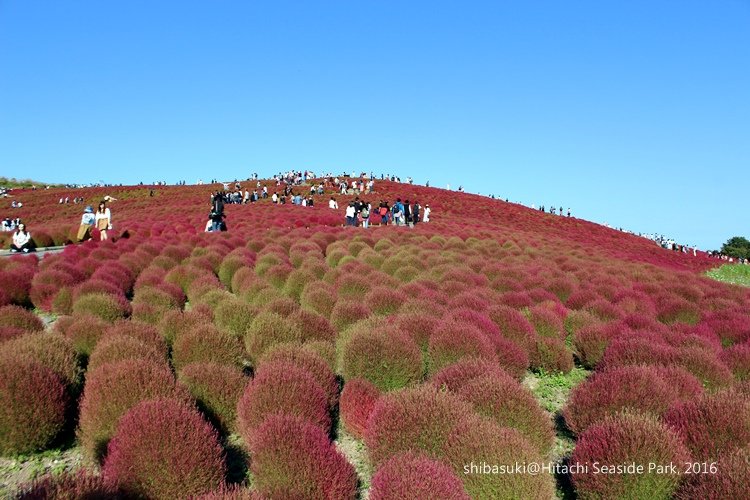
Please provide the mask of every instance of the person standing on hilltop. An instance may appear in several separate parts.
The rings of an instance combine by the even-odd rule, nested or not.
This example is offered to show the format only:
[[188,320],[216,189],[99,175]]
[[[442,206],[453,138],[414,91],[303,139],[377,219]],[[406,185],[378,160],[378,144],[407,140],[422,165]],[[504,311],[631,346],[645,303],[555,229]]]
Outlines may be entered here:
[[406,225],[413,226],[412,219],[411,208],[409,200],[405,200],[403,212],[404,212],[404,222]]
[[211,223],[211,231],[220,231],[224,216],[224,205],[222,193],[217,191],[212,197],[212,203],[210,215]]
[[412,209],[412,214],[413,224],[416,225],[419,221],[421,208],[418,202],[419,201],[415,201],[413,206]]
[[100,232],[100,240],[104,242],[107,238],[107,231],[111,229],[111,213],[110,209],[106,205],[106,201],[102,200],[99,204],[95,215],[95,219],[96,227]]

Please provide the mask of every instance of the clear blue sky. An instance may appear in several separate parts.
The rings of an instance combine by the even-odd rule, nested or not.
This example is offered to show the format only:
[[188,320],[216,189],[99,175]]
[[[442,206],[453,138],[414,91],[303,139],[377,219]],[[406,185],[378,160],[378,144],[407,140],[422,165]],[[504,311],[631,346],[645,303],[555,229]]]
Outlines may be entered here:
[[643,232],[658,232],[704,248],[716,248],[731,235],[750,235],[747,212],[750,168],[750,1],[746,0],[428,1],[112,1],[0,0],[0,175],[54,182],[92,182],[127,183],[245,177],[255,171],[266,175],[293,168],[320,171],[364,170],[414,176],[415,182],[492,193],[520,202],[571,207],[577,216]]

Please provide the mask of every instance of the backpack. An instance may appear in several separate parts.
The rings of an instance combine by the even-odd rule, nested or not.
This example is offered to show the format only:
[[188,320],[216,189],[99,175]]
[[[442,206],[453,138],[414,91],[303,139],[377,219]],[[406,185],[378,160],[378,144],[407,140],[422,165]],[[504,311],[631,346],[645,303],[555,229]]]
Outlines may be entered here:
[[370,214],[369,215],[369,211],[366,207],[361,210],[361,217],[364,219],[368,218]]
[[380,209],[379,211],[381,216],[385,216],[387,213],[387,208],[385,207],[380,207]]

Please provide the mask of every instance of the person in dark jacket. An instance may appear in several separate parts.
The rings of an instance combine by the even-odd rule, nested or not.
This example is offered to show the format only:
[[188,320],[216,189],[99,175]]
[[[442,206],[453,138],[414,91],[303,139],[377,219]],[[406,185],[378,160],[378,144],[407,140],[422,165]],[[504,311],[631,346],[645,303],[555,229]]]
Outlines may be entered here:
[[420,218],[420,215],[421,207],[418,202],[419,201],[415,201],[411,211],[412,215],[413,224],[415,225],[419,222]]

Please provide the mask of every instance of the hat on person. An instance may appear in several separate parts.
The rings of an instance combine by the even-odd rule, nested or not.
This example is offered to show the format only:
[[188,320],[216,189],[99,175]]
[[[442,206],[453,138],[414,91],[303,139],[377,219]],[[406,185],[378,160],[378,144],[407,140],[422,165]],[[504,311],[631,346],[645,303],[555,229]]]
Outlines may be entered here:
[[108,195],[104,196],[103,200],[106,202],[112,201],[116,201],[116,199]]
[[94,212],[92,206],[90,205],[88,206],[86,206],[85,210],[84,208],[84,213],[92,213]]

